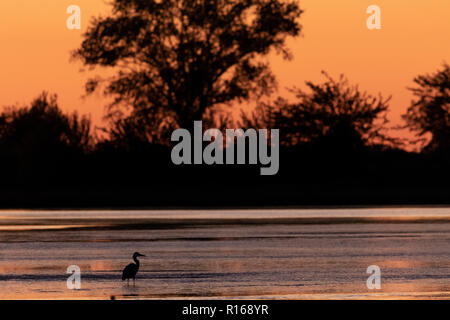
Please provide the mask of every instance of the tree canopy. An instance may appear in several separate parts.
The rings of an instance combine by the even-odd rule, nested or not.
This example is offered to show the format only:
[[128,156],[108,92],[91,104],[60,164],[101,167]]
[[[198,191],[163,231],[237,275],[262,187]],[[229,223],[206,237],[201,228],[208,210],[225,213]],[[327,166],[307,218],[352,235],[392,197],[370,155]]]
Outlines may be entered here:
[[61,181],[63,177],[67,179],[66,183],[70,183],[77,176],[79,160],[84,157],[91,146],[90,121],[86,116],[80,116],[76,113],[64,114],[58,106],[56,96],[44,92],[32,102],[30,106],[18,108],[14,107],[6,108],[0,115],[0,166],[6,168],[3,177],[8,182],[32,184],[44,184],[50,181]]
[[311,82],[305,82],[310,91],[299,89],[292,89],[296,96],[297,102],[290,102],[283,98],[278,98],[273,104],[261,104],[251,116],[245,114],[243,123],[245,127],[253,126],[260,127],[279,128],[283,143],[288,146],[318,142],[331,144],[336,148],[341,148],[346,146],[353,147],[376,143],[383,143],[388,139],[383,133],[387,122],[386,115],[389,107],[388,103],[390,98],[385,99],[380,95],[376,97],[359,90],[358,86],[350,85],[347,79],[342,74],[337,81],[324,72],[327,81],[320,84],[315,84]]
[[76,112],[67,115],[62,112],[57,103],[57,97],[44,92],[34,100],[33,100],[30,107],[14,108],[8,108],[0,114],[0,144],[2,147],[10,145],[16,149],[31,151],[33,150],[37,153],[50,152],[63,148],[84,151],[89,147],[90,141],[90,120],[85,116],[80,117]]
[[440,150],[448,150],[450,142],[450,66],[445,63],[442,69],[432,74],[420,75],[413,80],[417,86],[409,89],[413,92],[415,98],[403,117],[406,121],[408,127],[417,132],[417,135],[425,141],[424,137],[428,134],[431,134],[431,139],[424,148],[429,151]]
[[[301,29],[298,19],[302,13],[297,1],[261,0],[112,0],[112,15],[95,18],[85,34],[80,48],[74,52],[74,57],[80,59],[85,65],[92,66],[114,67],[117,71],[112,78],[92,78],[86,85],[87,92],[94,92],[102,82],[105,86],[104,93],[115,97],[108,115],[123,129],[137,126],[146,128],[148,138],[159,134],[168,128],[181,127],[190,128],[194,120],[201,120],[208,110],[217,105],[248,99],[255,95],[271,93],[277,83],[270,69],[268,62],[261,59],[273,49],[289,59],[290,53],[285,45],[287,37],[300,35]],[[130,107],[131,117],[124,122],[123,105]]]

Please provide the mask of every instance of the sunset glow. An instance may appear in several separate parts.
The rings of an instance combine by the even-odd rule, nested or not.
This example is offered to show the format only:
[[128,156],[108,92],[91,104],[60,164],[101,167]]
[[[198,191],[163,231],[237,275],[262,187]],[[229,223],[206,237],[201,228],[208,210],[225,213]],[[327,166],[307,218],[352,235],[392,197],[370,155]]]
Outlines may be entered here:
[[[385,96],[393,95],[390,118],[398,123],[401,114],[405,111],[412,97],[407,87],[412,85],[412,80],[416,75],[434,71],[445,61],[450,61],[450,43],[447,39],[450,31],[450,21],[448,17],[450,2],[446,0],[436,0],[431,3],[419,0],[403,1],[376,0],[376,4],[381,7],[382,30],[368,30],[366,26],[366,8],[374,1],[334,0],[304,0],[299,2],[305,11],[301,19],[303,27],[303,36],[287,41],[294,56],[293,61],[284,61],[278,56],[271,56],[273,69],[278,77],[280,88],[279,94],[286,94],[284,87],[302,86],[306,80],[323,81],[320,70],[325,70],[333,76],[344,73],[352,83],[359,84],[361,88],[373,94],[380,92]],[[105,100],[99,93],[82,100],[84,82],[93,72],[80,72],[81,64],[70,60],[70,52],[78,47],[91,18],[108,12],[108,7],[103,0],[82,0],[70,1],[43,0],[38,2],[30,0],[18,0],[13,2],[1,1],[0,6],[0,40],[2,47],[0,54],[0,107],[17,104],[26,105],[44,89],[58,94],[61,107],[66,110],[77,110],[81,113],[91,115],[95,123],[99,124],[104,113]],[[71,3],[80,6],[82,14],[82,30],[68,30],[66,26],[66,9]]]

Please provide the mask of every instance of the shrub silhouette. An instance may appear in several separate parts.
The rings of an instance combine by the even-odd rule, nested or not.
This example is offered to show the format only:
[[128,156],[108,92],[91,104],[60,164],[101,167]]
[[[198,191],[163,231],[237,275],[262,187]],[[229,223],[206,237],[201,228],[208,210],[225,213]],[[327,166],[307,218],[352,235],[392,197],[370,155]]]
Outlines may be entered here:
[[[91,144],[90,135],[90,120],[86,117],[79,117],[76,112],[67,116],[59,109],[56,96],[44,92],[32,102],[30,107],[16,108],[8,108],[0,114],[0,149],[3,156],[2,160],[11,168],[15,168],[10,174],[18,173],[17,177],[11,177],[16,181],[30,181],[34,179],[40,179],[40,184],[59,174],[58,169],[66,161],[75,161],[76,157],[84,154],[89,148]],[[71,169],[65,168],[66,172]]]
[[[410,89],[416,98],[403,116],[409,128],[417,133],[420,142],[424,143],[424,152],[439,151],[448,151],[450,146],[450,65],[444,64],[443,68],[432,74],[421,75],[413,79],[417,86]],[[431,140],[427,141],[424,136],[431,133]]]
[[342,152],[348,149],[359,148],[365,145],[380,143],[384,143],[389,139],[383,132],[388,121],[386,115],[389,107],[388,103],[390,98],[384,100],[382,96],[376,97],[360,91],[358,87],[350,85],[347,79],[342,74],[337,81],[330,77],[327,73],[323,72],[326,78],[325,82],[321,84],[315,84],[311,82],[305,82],[310,92],[298,89],[291,89],[296,94],[297,102],[290,103],[285,98],[278,98],[273,104],[261,103],[252,114],[243,114],[243,127],[267,127],[280,129],[281,139],[285,146],[293,146],[313,143]]

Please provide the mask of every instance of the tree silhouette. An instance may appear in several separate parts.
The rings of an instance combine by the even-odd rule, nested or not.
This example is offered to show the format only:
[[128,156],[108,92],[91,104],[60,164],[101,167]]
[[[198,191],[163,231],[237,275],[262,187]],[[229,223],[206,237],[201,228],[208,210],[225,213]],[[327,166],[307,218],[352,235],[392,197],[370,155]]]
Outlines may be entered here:
[[376,97],[360,91],[358,87],[350,85],[342,74],[338,80],[334,80],[327,73],[323,72],[326,78],[325,82],[321,84],[315,84],[311,82],[305,82],[311,92],[306,92],[300,89],[292,89],[299,101],[292,103],[283,98],[278,98],[274,104],[260,104],[252,115],[243,115],[243,127],[259,127],[280,128],[281,140],[287,146],[291,146],[308,143],[319,143],[342,151],[346,148],[356,148],[366,144],[384,143],[390,140],[383,132],[387,123],[386,114],[388,110],[388,102],[390,98],[384,100],[382,96]]
[[[74,57],[80,59],[85,65],[92,66],[114,67],[117,72],[112,78],[92,78],[86,85],[87,92],[94,92],[103,82],[105,94],[114,97],[108,113],[109,119],[119,126],[118,132],[132,128],[144,128],[147,132],[143,135],[147,140],[156,136],[156,141],[167,136],[167,131],[177,127],[191,128],[194,120],[200,120],[212,107],[269,93],[277,85],[268,64],[260,59],[274,49],[288,59],[290,54],[285,45],[287,36],[297,36],[301,30],[298,20],[302,12],[296,1],[264,0],[112,0],[112,15],[94,19],[79,49],[74,52]],[[122,105],[130,108],[128,115]]]
[[[42,182],[50,177],[50,175],[56,176],[60,174],[57,169],[60,165],[64,167],[64,161],[73,161],[77,155],[81,156],[87,151],[91,144],[90,137],[90,120],[86,117],[80,117],[75,113],[65,116],[58,106],[56,95],[50,96],[44,92],[32,102],[30,107],[16,108],[8,108],[0,114],[0,152],[3,156],[1,160],[3,166],[17,169],[17,174],[21,177],[11,177],[12,180],[28,181],[35,178]],[[69,168],[65,167],[65,172]]]
[[431,139],[425,147],[425,151],[435,151],[439,150],[444,151],[448,150],[450,142],[450,66],[445,63],[442,69],[433,74],[420,75],[413,80],[418,87],[410,88],[416,98],[412,103],[403,117],[406,121],[408,127],[414,131],[416,131],[420,141],[425,142],[424,138],[426,134],[431,134]]

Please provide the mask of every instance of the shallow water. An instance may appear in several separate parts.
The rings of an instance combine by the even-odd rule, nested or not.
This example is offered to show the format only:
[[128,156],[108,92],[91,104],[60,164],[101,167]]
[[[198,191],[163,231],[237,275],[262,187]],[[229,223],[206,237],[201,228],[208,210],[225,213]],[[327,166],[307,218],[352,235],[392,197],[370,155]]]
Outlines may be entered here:
[[[200,298],[368,299],[375,298],[385,299],[400,298],[450,299],[450,208],[368,208],[353,209],[169,211],[0,211],[0,299],[108,299],[113,296],[118,299]],[[121,269],[131,261],[131,256],[136,250],[144,254],[135,285],[121,281]],[[379,265],[382,273],[382,290],[368,290],[366,268],[371,265]],[[81,290],[68,290],[66,268],[74,264],[81,268]]]

